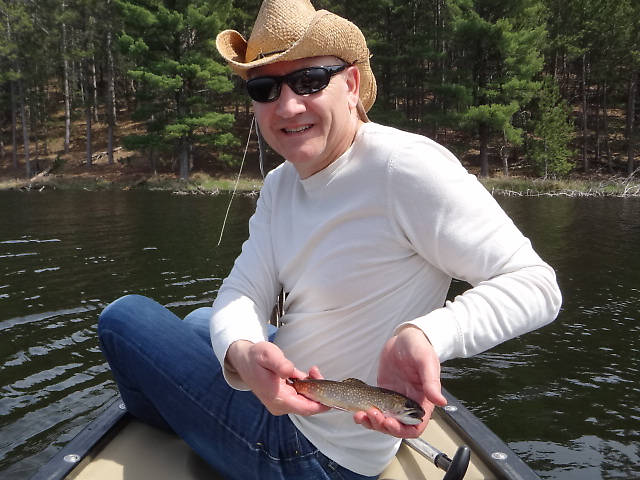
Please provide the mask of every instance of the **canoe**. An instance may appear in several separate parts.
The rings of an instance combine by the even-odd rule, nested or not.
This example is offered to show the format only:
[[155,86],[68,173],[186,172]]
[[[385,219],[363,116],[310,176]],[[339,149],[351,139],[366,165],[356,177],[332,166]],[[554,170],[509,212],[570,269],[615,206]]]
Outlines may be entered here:
[[[144,480],[148,479],[161,480],[212,480],[223,479],[192,451],[186,443],[176,436],[154,428],[138,421],[128,414],[124,405],[120,399],[116,399],[33,476],[31,480]],[[507,445],[452,395],[443,389],[448,405],[444,408],[437,408],[421,438],[430,446],[445,454],[446,459],[458,460],[456,453],[466,451],[465,444],[471,452],[470,459],[463,477],[451,471],[445,472],[407,443],[403,442],[395,458],[380,476],[380,480],[414,480],[439,479],[454,480],[463,478],[467,480],[485,479],[534,480],[539,478]]]

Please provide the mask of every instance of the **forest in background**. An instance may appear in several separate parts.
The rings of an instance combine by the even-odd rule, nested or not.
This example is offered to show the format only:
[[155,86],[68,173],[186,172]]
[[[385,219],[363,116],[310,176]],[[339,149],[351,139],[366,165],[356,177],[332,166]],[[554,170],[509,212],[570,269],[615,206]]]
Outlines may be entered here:
[[[558,179],[573,172],[600,173],[631,177],[639,170],[636,155],[640,124],[639,77],[640,57],[640,2],[631,0],[362,0],[357,2],[317,0],[312,3],[350,19],[362,29],[372,54],[371,62],[378,84],[378,98],[370,114],[372,120],[428,135],[453,150],[463,160],[476,166],[481,177],[497,171]],[[71,151],[83,148],[82,164],[89,167],[100,157],[109,164],[126,161],[118,155],[124,150],[135,153],[149,171],[171,171],[186,179],[193,170],[213,171],[238,165],[249,130],[251,110],[242,82],[232,76],[215,50],[215,35],[224,28],[234,28],[248,37],[261,1],[255,0],[0,0],[0,170],[31,177],[40,171],[63,171]]]

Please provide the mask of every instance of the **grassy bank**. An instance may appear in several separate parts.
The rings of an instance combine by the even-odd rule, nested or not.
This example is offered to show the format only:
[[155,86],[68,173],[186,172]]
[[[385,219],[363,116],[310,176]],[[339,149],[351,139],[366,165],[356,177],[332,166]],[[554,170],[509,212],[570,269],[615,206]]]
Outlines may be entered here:
[[[39,175],[31,179],[9,178],[0,178],[0,190],[40,191],[51,190],[130,190],[134,189],[172,192],[182,194],[214,194],[233,190],[237,179],[231,175],[212,175],[197,171],[187,180],[182,180],[171,174],[162,174],[110,172],[105,170],[96,169],[92,171],[70,174],[61,174]],[[640,197],[640,180],[626,179],[622,177],[600,177],[596,176],[580,177],[559,180],[534,178],[519,176],[505,177],[498,176],[480,179],[484,186],[495,195],[526,196],[563,196],[580,197],[585,196]],[[262,180],[254,176],[243,175],[240,179],[237,189],[242,192],[256,192],[261,188]]]
[[[160,174],[152,175],[138,174],[113,177],[102,175],[57,175],[37,176],[31,179],[0,179],[0,190],[38,191],[53,190],[83,190],[87,191],[108,190],[131,190],[135,189],[155,191],[166,191],[185,194],[214,194],[233,190],[236,182],[236,178],[228,177],[216,177],[203,173],[195,173],[186,181],[169,174]],[[255,178],[240,178],[237,189],[243,192],[256,192],[261,188],[262,180]]]
[[621,177],[599,177],[595,175],[583,178],[579,177],[564,179],[545,179],[522,177],[499,177],[480,179],[485,187],[495,195],[526,196],[538,196],[605,197],[640,197],[640,181]]

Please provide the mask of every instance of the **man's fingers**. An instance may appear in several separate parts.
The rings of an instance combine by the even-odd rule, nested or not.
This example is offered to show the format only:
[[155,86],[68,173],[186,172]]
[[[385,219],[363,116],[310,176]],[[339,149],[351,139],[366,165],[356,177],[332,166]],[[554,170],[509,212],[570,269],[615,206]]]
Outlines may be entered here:
[[426,421],[418,425],[407,425],[403,424],[396,419],[389,417],[385,417],[377,408],[371,408],[366,411],[356,412],[353,417],[355,422],[368,429],[374,430],[400,438],[416,438],[420,436],[426,427]]
[[290,413],[294,413],[305,416],[313,415],[315,414],[325,412],[331,408],[311,400],[301,395],[297,395],[290,399],[289,405],[292,409]]
[[435,380],[431,380],[423,384],[425,395],[429,401],[435,405],[440,406],[444,406],[448,403],[446,399],[442,394],[440,381]]
[[285,357],[283,353],[278,347],[273,344],[265,341],[263,344],[256,344],[256,362],[263,368],[272,372],[277,376],[284,379],[293,377],[297,379],[302,372],[296,369],[293,363]]
[[366,412],[362,411],[361,411],[354,413],[354,418],[353,416],[355,423],[356,423],[368,429],[373,429],[370,421]]
[[366,411],[367,417],[372,429],[377,430],[381,430],[383,425],[385,421],[385,418],[381,411],[376,408],[372,407]]
[[316,379],[324,379],[323,375],[321,374],[319,369],[317,366],[313,366],[309,371],[309,378]]
[[440,364],[434,352],[433,361],[429,363],[421,370],[422,374],[422,387],[424,394],[429,401],[435,405],[444,406],[448,403],[442,393],[442,389],[440,377]]

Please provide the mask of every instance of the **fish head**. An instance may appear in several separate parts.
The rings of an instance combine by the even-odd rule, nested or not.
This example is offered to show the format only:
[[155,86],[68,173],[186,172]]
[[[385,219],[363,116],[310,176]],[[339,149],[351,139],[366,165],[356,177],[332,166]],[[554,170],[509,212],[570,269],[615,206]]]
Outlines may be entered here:
[[424,409],[416,402],[408,398],[393,412],[389,412],[391,416],[395,418],[402,423],[409,425],[416,425],[421,423],[425,414]]

